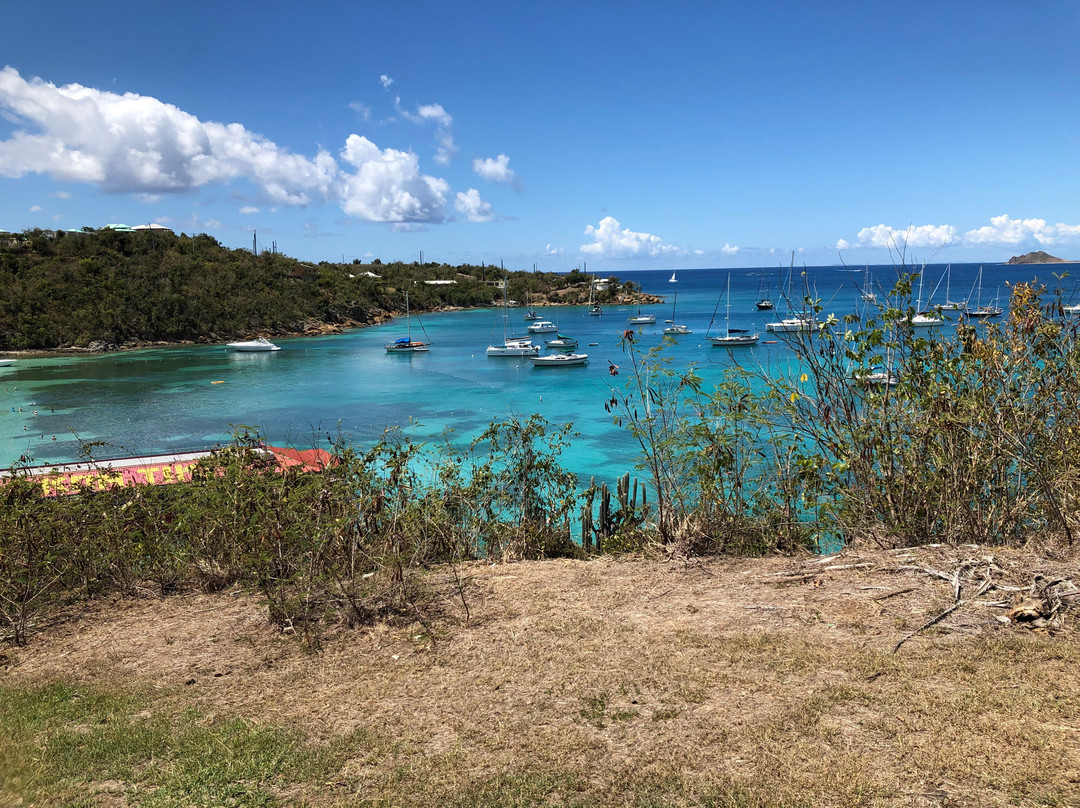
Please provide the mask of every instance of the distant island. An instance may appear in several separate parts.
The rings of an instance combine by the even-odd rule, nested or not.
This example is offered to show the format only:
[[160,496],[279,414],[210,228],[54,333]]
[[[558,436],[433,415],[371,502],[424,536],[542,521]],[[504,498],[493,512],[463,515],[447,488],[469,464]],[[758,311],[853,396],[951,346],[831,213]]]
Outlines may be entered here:
[[1015,256],[1011,258],[1005,263],[1009,265],[1032,264],[1069,263],[1076,263],[1075,261],[1071,261],[1050,255],[1043,251],[1033,251],[1020,256]]

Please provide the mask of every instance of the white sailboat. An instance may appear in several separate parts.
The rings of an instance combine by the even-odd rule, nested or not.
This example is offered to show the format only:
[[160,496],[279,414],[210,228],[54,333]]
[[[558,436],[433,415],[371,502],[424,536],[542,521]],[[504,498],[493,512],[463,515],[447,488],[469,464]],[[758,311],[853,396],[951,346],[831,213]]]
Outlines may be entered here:
[[812,330],[815,324],[815,319],[811,314],[803,313],[791,314],[790,309],[791,285],[791,278],[793,271],[793,253],[792,265],[789,271],[789,277],[787,287],[787,291],[783,296],[787,316],[777,321],[766,323],[766,331],[776,333],[804,332]]
[[673,300],[673,307],[671,325],[667,326],[663,329],[663,334],[671,336],[685,335],[694,333],[684,324],[679,324],[675,322],[675,315],[677,300],[677,292],[674,293]]
[[589,308],[588,312],[590,316],[600,316],[603,312],[602,307],[596,302],[594,294],[596,282],[595,277],[590,277],[589,284],[590,284],[589,293]]
[[411,317],[408,291],[405,295],[406,307],[406,315],[407,333],[406,337],[400,338],[385,345],[386,351],[390,353],[406,353],[429,352],[431,343],[418,340],[413,340],[411,336]]
[[758,300],[755,307],[760,311],[772,310],[775,306],[770,294],[769,286],[764,269],[761,274],[761,281],[759,285]]
[[968,317],[983,318],[989,318],[999,316],[1003,313],[1003,309],[994,303],[984,306],[981,303],[983,268],[984,267],[980,266],[976,282],[977,290],[977,301],[975,309],[968,309],[966,313]]
[[[524,356],[528,357],[540,355],[540,346],[533,345],[530,337],[517,337],[510,334],[508,328],[508,280],[504,279],[504,301],[502,318],[503,324],[503,341],[500,345],[494,343],[494,325],[491,343],[486,350],[486,356],[493,357]],[[495,324],[497,327],[498,319]]]
[[873,303],[877,301],[877,296],[872,287],[872,283],[868,264],[865,270],[863,283],[861,291],[861,299],[866,302]]
[[947,266],[945,273],[946,289],[945,303],[940,307],[942,311],[964,311],[967,307],[967,301],[955,301],[951,300],[951,264]]
[[706,336],[714,347],[747,347],[755,345],[759,342],[760,337],[759,333],[753,333],[740,329],[732,330],[729,323],[731,302],[730,287],[731,276],[729,272],[726,290],[727,305],[725,317],[725,332],[723,336]]
[[916,307],[916,313],[912,318],[911,323],[912,327],[917,328],[935,327],[943,324],[942,318],[931,311],[922,311],[922,298],[924,271],[919,273],[919,289]]

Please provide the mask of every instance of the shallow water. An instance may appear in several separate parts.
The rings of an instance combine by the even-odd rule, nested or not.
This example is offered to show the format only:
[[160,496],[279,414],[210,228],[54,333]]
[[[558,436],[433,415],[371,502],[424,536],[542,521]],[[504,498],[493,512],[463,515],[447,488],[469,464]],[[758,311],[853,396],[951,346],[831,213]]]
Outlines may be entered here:
[[[541,317],[557,321],[561,332],[576,337],[591,360],[587,366],[541,370],[522,358],[487,358],[485,349],[491,339],[502,340],[501,312],[491,309],[424,316],[421,324],[434,345],[427,354],[386,354],[383,344],[405,334],[403,322],[322,337],[277,340],[281,352],[240,354],[221,346],[192,346],[88,356],[25,358],[0,372],[0,469],[26,456],[41,464],[77,459],[81,441],[100,441],[108,445],[93,448],[95,457],[149,454],[211,447],[228,441],[234,425],[256,426],[269,442],[319,446],[340,432],[359,445],[371,445],[387,428],[397,426],[418,439],[435,439],[447,429],[458,443],[469,440],[493,421],[539,413],[553,423],[573,423],[576,433],[563,465],[586,478],[591,474],[608,481],[632,469],[638,452],[629,435],[612,423],[603,403],[629,380],[629,362],[617,343],[636,307],[606,307],[602,317],[589,317],[584,306],[540,309]],[[672,270],[625,273],[621,278],[638,282],[645,291],[668,296],[665,304],[642,308],[656,314],[657,324],[640,328],[643,348],[660,342],[665,319],[686,323],[695,333],[677,339],[669,351],[675,367],[695,363],[708,388],[733,361],[755,364],[770,372],[789,365],[793,357],[780,340],[765,332],[764,323],[784,315],[778,267],[765,271],[777,310],[759,313],[755,307],[763,270],[677,270],[677,283],[668,283]],[[829,311],[842,315],[856,309],[865,271],[831,267],[806,269],[808,285]],[[982,302],[1007,294],[1006,281],[1042,280],[1049,286],[1065,286],[1065,302],[1073,302],[1073,281],[1053,281],[1063,267],[985,265]],[[710,346],[706,331],[723,331],[725,304],[716,309],[730,272],[732,286],[730,327],[761,330],[760,346],[729,351]],[[950,297],[967,298],[980,265],[952,266]],[[896,272],[892,267],[870,267],[875,287],[890,288]],[[927,267],[924,300],[943,276],[945,266]],[[524,308],[510,310],[509,323],[517,334],[525,331]],[[621,366],[619,377],[609,376],[609,362]],[[930,303],[945,301],[943,283]]]

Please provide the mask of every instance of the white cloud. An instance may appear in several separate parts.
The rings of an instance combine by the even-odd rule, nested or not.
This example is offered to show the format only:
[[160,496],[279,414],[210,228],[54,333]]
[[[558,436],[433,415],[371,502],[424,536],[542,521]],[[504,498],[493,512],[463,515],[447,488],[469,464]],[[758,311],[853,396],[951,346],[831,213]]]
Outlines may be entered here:
[[359,101],[355,101],[348,104],[349,108],[358,113],[362,120],[366,121],[370,119],[371,113],[371,108]]
[[990,225],[971,230],[964,234],[964,243],[969,244],[998,244],[1017,245],[1023,243],[1036,243],[1040,245],[1047,246],[1080,238],[1080,225],[1069,225],[1062,223],[1050,225],[1043,219],[1012,219],[1007,215],[992,217]]
[[432,104],[428,105],[421,105],[418,109],[418,115],[421,120],[428,120],[436,122],[439,126],[448,127],[452,125],[452,118],[440,104]]
[[455,209],[465,217],[466,221],[479,223],[492,221],[495,217],[491,205],[482,200],[477,189],[470,189],[465,193],[457,192],[455,203]]
[[[29,173],[46,174],[59,181],[91,183],[106,191],[151,194],[192,191],[210,185],[246,180],[257,186],[270,204],[301,206],[329,201],[337,203],[346,214],[375,222],[445,222],[449,185],[445,180],[421,173],[416,154],[388,148],[381,150],[366,138],[351,134],[337,158],[322,149],[312,158],[290,152],[239,124],[210,123],[154,98],[130,93],[122,95],[74,84],[58,87],[39,79],[25,80],[11,67],[0,70],[0,111],[20,127],[6,140],[0,142],[0,176],[17,178]],[[449,134],[450,116],[438,105],[421,106],[418,119],[435,121],[440,128],[446,128],[439,152],[447,159],[455,148]],[[488,216],[478,198],[471,216]],[[393,81],[383,76],[384,87]]]
[[136,197],[139,201],[145,204],[155,204],[159,202],[161,198],[161,194],[154,194],[145,193],[141,194],[137,194]]
[[620,230],[620,223],[613,217],[608,216],[601,220],[598,226],[588,225],[583,233],[594,238],[593,242],[581,245],[579,249],[584,253],[606,258],[617,257],[631,257],[645,255],[653,257],[664,255],[685,255],[685,250],[672,245],[664,244],[660,237],[642,232],[634,232],[627,228]]
[[255,214],[260,212],[260,208],[253,206],[244,206],[239,208],[238,212],[242,214]]
[[545,252],[546,255],[561,255],[565,252],[562,247],[556,247],[549,243],[546,245]]
[[51,194],[54,198],[63,199],[71,199],[71,193],[66,191],[56,191]]
[[372,221],[385,222],[439,222],[443,220],[446,196],[449,191],[449,184],[444,180],[421,174],[416,154],[390,149],[381,150],[364,136],[350,135],[341,156],[344,161],[356,168],[356,173],[345,177],[342,183],[342,208],[347,214]]
[[734,255],[738,253],[740,248],[738,246],[734,246],[727,243],[725,243],[721,250],[725,255]]
[[441,165],[447,165],[458,151],[451,132],[453,119],[440,104],[420,105],[416,113],[407,112],[401,105],[400,97],[396,96],[394,100],[395,107],[401,116],[412,122],[420,124],[431,122],[436,123],[436,140],[439,146],[433,159]]
[[509,157],[503,153],[494,158],[475,159],[472,166],[475,173],[483,179],[493,182],[516,185],[516,174],[509,166]]
[[857,235],[855,245],[843,239],[838,240],[836,249],[848,249],[853,246],[903,250],[907,248],[932,247],[941,247],[955,239],[957,229],[951,225],[931,225],[911,226],[905,229],[899,229],[883,224],[862,228]]
[[29,207],[29,211],[32,212],[40,212],[43,208],[39,205],[33,205]]
[[380,77],[380,83],[384,89],[388,89],[394,83],[394,79],[383,73]]

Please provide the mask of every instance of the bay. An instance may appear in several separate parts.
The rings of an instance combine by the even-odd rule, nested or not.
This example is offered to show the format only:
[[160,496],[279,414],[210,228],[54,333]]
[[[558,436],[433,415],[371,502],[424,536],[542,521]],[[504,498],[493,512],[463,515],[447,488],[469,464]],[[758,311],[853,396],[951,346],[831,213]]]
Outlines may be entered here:
[[[562,333],[576,337],[591,360],[587,366],[541,370],[522,358],[488,358],[484,348],[503,337],[501,310],[486,309],[425,315],[421,321],[433,348],[427,354],[386,354],[384,344],[404,334],[404,321],[325,337],[276,340],[281,352],[237,354],[224,346],[187,346],[106,354],[25,357],[0,372],[0,469],[27,457],[37,464],[77,460],[82,442],[95,441],[95,458],[203,449],[227,443],[235,425],[256,426],[268,443],[320,447],[339,434],[356,445],[369,446],[389,428],[399,427],[416,440],[467,442],[493,421],[539,413],[552,423],[572,423],[576,434],[563,458],[564,465],[581,476],[610,481],[634,467],[639,449],[604,409],[604,402],[627,382],[631,368],[618,342],[637,307],[607,306],[599,318],[580,307],[540,308],[539,315],[557,322]],[[735,360],[770,374],[790,368],[793,358],[782,337],[765,332],[765,323],[786,315],[782,295],[789,268],[678,269],[671,284],[672,269],[624,272],[620,279],[638,282],[644,291],[666,296],[666,303],[641,308],[656,315],[657,324],[638,328],[641,348],[660,343],[665,319],[684,323],[695,333],[675,339],[667,350],[674,367],[695,365],[708,390]],[[803,285],[838,317],[859,308],[864,267],[795,267],[791,294],[800,299]],[[1077,290],[1067,265],[1014,266],[985,265],[981,302],[1007,304],[1008,284],[1033,280],[1060,291],[1065,303],[1076,302]],[[761,331],[761,345],[730,351],[711,346],[705,334],[723,331],[726,305],[719,301],[731,273],[731,327]],[[951,265],[949,297],[976,300],[972,289],[980,264]],[[924,306],[945,302],[945,265],[929,265],[924,272]],[[871,266],[868,271],[881,300],[896,279],[895,266]],[[777,309],[759,313],[755,305],[764,278]],[[508,321],[517,334],[525,331],[524,308],[511,308]],[[619,376],[610,375],[610,364],[619,366]]]

